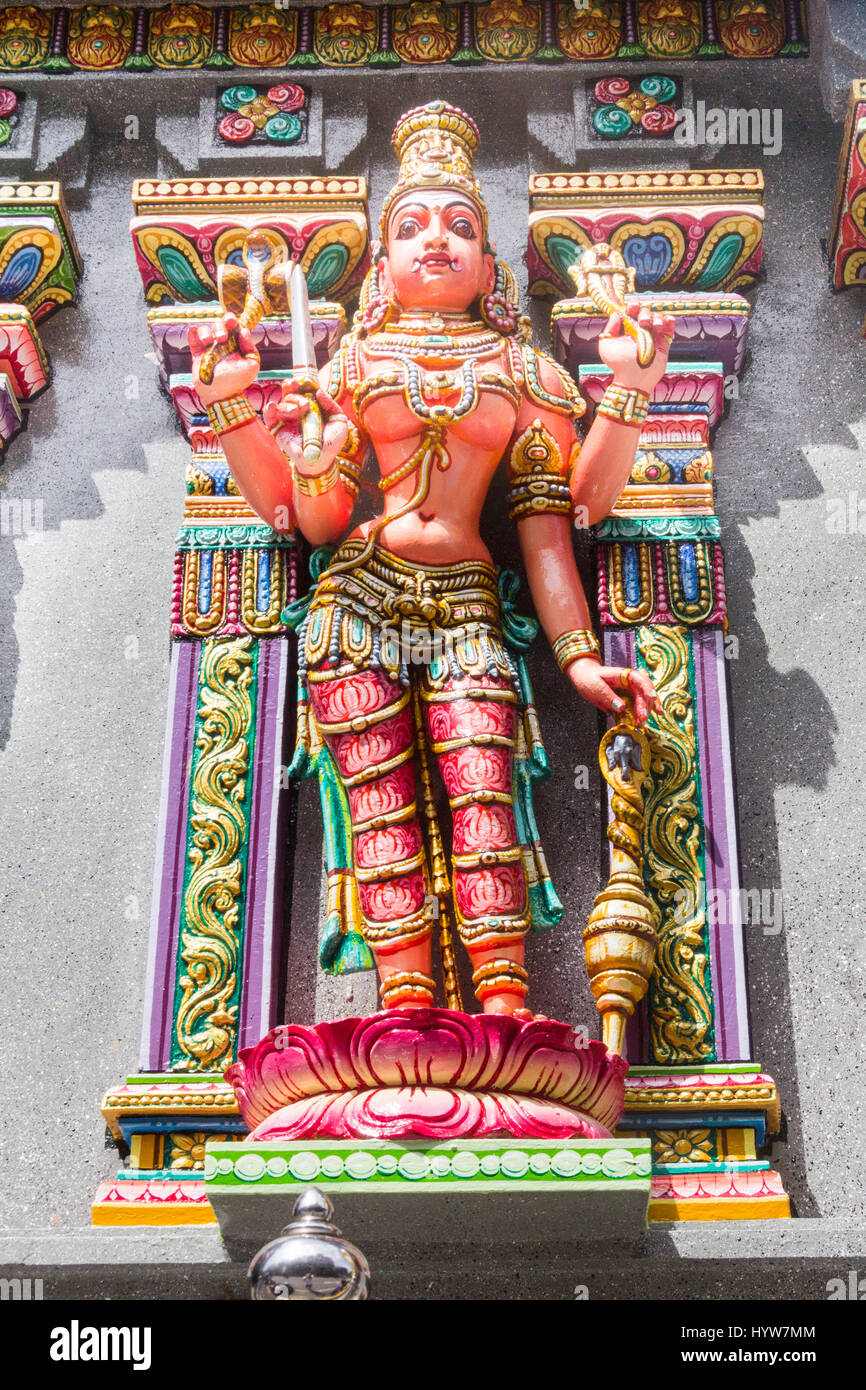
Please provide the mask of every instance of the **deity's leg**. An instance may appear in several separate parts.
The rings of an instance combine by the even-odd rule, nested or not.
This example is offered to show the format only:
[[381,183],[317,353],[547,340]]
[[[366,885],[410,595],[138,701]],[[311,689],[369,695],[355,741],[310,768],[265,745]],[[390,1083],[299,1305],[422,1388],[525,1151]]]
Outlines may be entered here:
[[373,951],[381,979],[383,1007],[427,1007],[433,1003],[434,983],[431,974],[431,945],[433,906],[426,881],[424,843],[416,806],[414,766],[415,740],[411,693],[376,670],[362,670],[347,676],[329,676],[327,667],[320,668],[309,690],[317,724],[332,754],[347,792],[353,829],[354,865],[367,941]]
[[524,937],[529,925],[528,894],[513,808],[512,769],[517,713],[517,695],[509,683],[496,678],[480,676],[448,681],[441,689],[425,690],[426,728],[449,798],[453,816],[453,884],[458,930],[472,962],[474,991],[488,1013],[522,1013],[529,980],[524,965]]

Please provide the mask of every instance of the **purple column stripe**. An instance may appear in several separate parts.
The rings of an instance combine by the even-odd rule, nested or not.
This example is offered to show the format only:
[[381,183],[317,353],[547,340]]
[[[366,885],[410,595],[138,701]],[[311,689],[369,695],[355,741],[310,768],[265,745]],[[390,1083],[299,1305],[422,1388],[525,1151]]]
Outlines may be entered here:
[[289,654],[289,642],[281,638],[266,638],[259,641],[256,724],[248,851],[243,977],[238,1045],[242,1048],[256,1043],[278,1021],[277,972],[279,961],[279,938],[283,917],[284,842],[281,811],[288,794],[280,788],[280,771],[284,750]]
[[200,644],[184,641],[172,643],[169,696],[158,830],[158,841],[154,874],[140,1066],[145,1070],[165,1070],[169,1065],[178,937],[185,864],[186,839]]
[[[711,975],[714,1000],[717,1060],[722,1061],[750,1060],[750,1048],[743,937],[740,907],[740,881],[731,758],[731,748],[722,631],[713,627],[693,630],[694,663],[699,726],[698,730],[704,822],[707,829],[705,852],[708,915],[720,919],[709,926]],[[717,904],[716,911],[709,911],[713,903]]]

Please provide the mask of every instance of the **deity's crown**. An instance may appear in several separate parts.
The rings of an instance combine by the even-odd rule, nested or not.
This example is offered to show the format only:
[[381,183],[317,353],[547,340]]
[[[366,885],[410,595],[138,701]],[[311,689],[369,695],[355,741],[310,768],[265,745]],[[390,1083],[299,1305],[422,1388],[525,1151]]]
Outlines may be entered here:
[[397,182],[387,195],[382,209],[381,230],[384,238],[390,212],[396,200],[412,189],[452,188],[460,192],[475,204],[481,216],[485,239],[487,234],[487,212],[479,183],[473,172],[472,159],[480,144],[480,134],[473,120],[460,109],[444,101],[438,100],[410,110],[401,117],[393,133],[391,143],[400,161],[400,170]]

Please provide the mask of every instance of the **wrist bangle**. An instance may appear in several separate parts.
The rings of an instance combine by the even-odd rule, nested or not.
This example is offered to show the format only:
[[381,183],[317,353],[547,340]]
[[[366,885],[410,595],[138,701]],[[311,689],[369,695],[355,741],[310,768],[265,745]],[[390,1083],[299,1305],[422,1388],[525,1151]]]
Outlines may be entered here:
[[304,475],[295,468],[295,478],[298,491],[305,496],[318,496],[328,492],[334,487],[339,479],[339,469],[336,457],[324,473],[317,475]]
[[593,632],[588,629],[577,629],[561,634],[552,644],[553,655],[563,672],[571,661],[582,657],[590,657],[600,662],[601,656],[599,643]]
[[627,388],[613,383],[606,388],[596,413],[624,424],[640,428],[645,420],[649,406],[649,395],[638,388]]
[[245,395],[236,395],[220,401],[213,402],[207,406],[208,415],[211,427],[216,434],[223,435],[257,418],[257,413],[250,404]]

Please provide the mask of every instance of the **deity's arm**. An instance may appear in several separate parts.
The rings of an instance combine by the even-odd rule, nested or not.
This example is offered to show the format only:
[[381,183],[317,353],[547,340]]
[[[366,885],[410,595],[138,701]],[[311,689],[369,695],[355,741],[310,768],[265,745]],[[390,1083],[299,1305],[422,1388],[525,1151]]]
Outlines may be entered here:
[[[574,429],[585,408],[578,391],[565,372],[540,353],[530,357],[526,351],[525,397],[508,454],[510,514],[517,524],[519,541],[530,588],[541,625],[568,680],[584,698],[608,713],[619,713],[623,703],[615,688],[622,685],[623,670],[602,665],[598,644],[593,632],[589,606],[576,564],[572,540],[573,478],[584,457]],[[631,468],[638,431],[629,427],[629,442],[616,435],[616,466],[624,471],[622,483],[617,479],[593,493],[597,517],[607,512],[606,494],[616,486],[612,501],[618,496]],[[626,673],[638,723],[643,723],[657,700],[651,684],[641,672]],[[589,520],[579,514],[578,524],[589,525]]]
[[281,453],[291,481],[292,511],[305,538],[314,546],[337,541],[346,533],[358,494],[360,472],[368,442],[355,422],[351,393],[343,384],[339,357],[320,372],[317,405],[323,417],[323,438],[321,456],[314,469],[304,457],[300,429],[300,418],[311,404],[293,380],[284,380],[282,400],[265,408],[265,421]]
[[[358,491],[358,476],[365,446],[360,433],[343,411],[351,411],[351,393],[342,386],[342,352],[320,373],[317,403],[323,422],[321,455],[314,469],[304,455],[299,421],[311,404],[304,385],[290,380],[283,381],[282,400],[266,405],[263,421],[252,407],[245,393],[259,372],[259,357],[248,329],[239,326],[236,316],[226,314],[220,322],[208,328],[191,327],[190,338],[193,360],[193,378],[236,484],[252,508],[276,531],[291,532],[298,526],[313,546],[340,539],[346,530]],[[206,383],[200,377],[205,352],[225,342],[232,332],[237,332],[237,347],[221,356]],[[339,400],[332,399],[336,382]]]
[[233,478],[246,501],[268,525],[281,532],[293,532],[297,523],[291,466],[285,454],[260,417],[257,415],[234,428],[220,431],[220,444]]
[[507,455],[509,511],[516,527],[534,603],[545,632],[552,643],[566,631],[591,628],[589,609],[575,561],[571,533],[572,519],[571,474],[582,451],[575,427],[586,406],[570,377],[547,357],[528,348],[524,350],[524,397]]
[[570,485],[575,520],[584,527],[594,525],[608,515],[625,488],[634,465],[639,429],[598,413],[575,460],[571,476]]
[[642,367],[633,335],[624,333],[621,314],[613,313],[598,344],[600,358],[613,371],[613,378],[597,408],[595,419],[571,471],[570,484],[576,524],[594,525],[608,514],[622,493],[633,467],[641,429],[653,391],[665,372],[674,329],[673,317],[655,314],[635,303],[628,305],[628,314],[653,341],[655,350],[650,362]]

